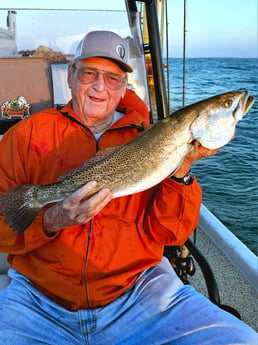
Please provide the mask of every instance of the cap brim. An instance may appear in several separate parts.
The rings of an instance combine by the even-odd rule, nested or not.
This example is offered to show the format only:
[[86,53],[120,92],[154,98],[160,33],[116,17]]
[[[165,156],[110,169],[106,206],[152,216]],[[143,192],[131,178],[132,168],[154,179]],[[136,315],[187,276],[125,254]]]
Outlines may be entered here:
[[99,57],[101,58],[110,60],[117,64],[124,72],[127,72],[132,73],[133,71],[132,67],[124,62],[123,62],[120,60],[119,60],[105,56],[101,56],[97,55],[96,56],[90,55],[91,56],[85,55],[81,55],[83,56],[79,56],[74,59],[75,61],[85,59],[92,57]]

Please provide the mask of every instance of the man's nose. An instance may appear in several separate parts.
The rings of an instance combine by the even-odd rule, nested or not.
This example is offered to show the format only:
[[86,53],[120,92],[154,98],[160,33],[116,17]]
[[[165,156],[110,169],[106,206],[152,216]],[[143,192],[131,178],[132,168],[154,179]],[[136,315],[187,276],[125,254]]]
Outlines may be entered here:
[[93,88],[99,91],[100,90],[102,90],[106,88],[103,75],[99,73],[99,74],[96,75],[96,78],[93,84]]

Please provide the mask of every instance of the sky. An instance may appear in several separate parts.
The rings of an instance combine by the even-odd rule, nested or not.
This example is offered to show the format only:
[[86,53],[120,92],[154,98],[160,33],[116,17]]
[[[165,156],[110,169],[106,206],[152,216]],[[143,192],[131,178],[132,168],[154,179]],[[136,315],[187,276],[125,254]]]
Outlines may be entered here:
[[[187,0],[186,47],[186,57],[241,57],[258,58],[258,31],[257,22],[258,18],[257,0]],[[4,0],[4,6],[0,9],[19,8],[25,8],[29,7],[40,8],[71,8],[108,9],[108,4],[112,3],[112,8],[118,10],[124,8],[124,2],[120,0],[114,0],[110,1],[106,0],[75,0],[68,5],[64,5],[65,1],[61,0],[22,0]],[[169,42],[169,57],[178,57],[182,56],[183,22],[183,0],[168,0]],[[0,22],[0,27],[4,27],[5,23]]]

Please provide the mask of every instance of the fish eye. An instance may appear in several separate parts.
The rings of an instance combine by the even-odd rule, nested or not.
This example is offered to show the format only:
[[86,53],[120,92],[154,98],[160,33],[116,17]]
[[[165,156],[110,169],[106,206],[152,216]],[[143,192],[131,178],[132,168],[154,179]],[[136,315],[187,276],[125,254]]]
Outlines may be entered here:
[[231,107],[231,106],[233,102],[232,100],[226,100],[224,103],[225,108],[227,108]]

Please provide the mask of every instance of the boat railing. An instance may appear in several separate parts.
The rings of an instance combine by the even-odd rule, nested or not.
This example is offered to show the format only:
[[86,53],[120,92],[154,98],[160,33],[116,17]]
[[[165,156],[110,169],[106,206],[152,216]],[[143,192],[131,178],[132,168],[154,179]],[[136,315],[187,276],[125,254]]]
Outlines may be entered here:
[[257,274],[257,267],[258,269],[257,259],[256,255],[241,241],[213,214],[208,210],[206,206],[202,204],[200,214],[199,222],[199,226],[206,234],[224,254],[229,260],[241,273],[247,280],[258,293]]

